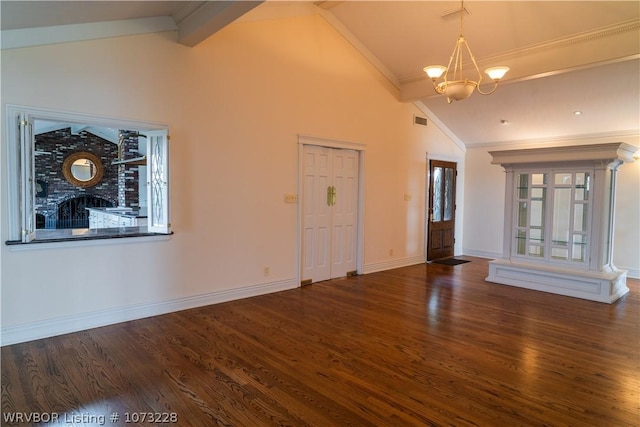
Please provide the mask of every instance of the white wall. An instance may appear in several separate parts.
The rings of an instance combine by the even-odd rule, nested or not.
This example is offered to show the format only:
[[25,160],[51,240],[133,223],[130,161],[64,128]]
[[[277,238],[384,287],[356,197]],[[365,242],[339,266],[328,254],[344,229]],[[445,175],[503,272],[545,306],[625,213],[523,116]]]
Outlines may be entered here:
[[[6,103],[169,124],[171,132],[170,163],[173,238],[167,241],[148,243],[134,240],[119,244],[15,250],[3,244],[0,251],[3,344],[91,327],[112,322],[297,286],[297,208],[283,202],[283,194],[297,192],[298,166],[297,134],[366,143],[364,270],[369,271],[414,263],[424,258],[425,154],[464,161],[464,153],[433,124],[426,127],[412,125],[413,114],[420,114],[412,105],[398,102],[396,90],[319,16],[232,24],[193,49],[175,43],[173,32],[7,50],[2,52],[2,122]],[[2,241],[8,236],[7,209],[6,134],[2,133]],[[271,267],[269,277],[262,272],[265,266]],[[412,199],[405,202],[403,194],[412,194]]]
[[[464,236],[464,254],[496,258],[502,255],[504,216],[505,178],[503,168],[499,165],[492,165],[490,151],[518,148],[530,148],[534,146],[552,146],[548,142],[535,144],[521,144],[517,147],[505,145],[467,149],[466,156],[466,176]],[[640,161],[621,165],[617,175],[617,189],[616,194],[613,263],[619,268],[628,270],[628,277],[640,278]],[[626,136],[563,141],[552,144],[557,146],[614,142],[623,142],[640,147],[640,138],[636,136]]]
[[464,202],[465,210],[463,227],[465,231],[463,253],[490,258],[496,258],[502,256],[503,230],[504,225],[505,177],[503,169],[498,165],[491,165],[491,157],[485,148],[467,149],[465,163],[465,187]]

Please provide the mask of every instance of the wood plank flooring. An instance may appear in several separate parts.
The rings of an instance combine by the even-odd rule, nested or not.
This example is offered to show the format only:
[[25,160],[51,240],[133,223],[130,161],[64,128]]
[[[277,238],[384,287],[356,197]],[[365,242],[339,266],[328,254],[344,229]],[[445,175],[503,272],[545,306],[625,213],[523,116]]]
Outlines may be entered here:
[[[640,280],[628,280],[631,294],[610,305],[484,282],[488,269],[486,259],[465,257],[473,262],[456,266],[428,264],[318,283],[308,287],[170,314],[2,348],[2,425],[31,425],[9,421],[8,416],[49,413],[59,417],[59,425],[315,426],[640,426]],[[140,422],[146,412],[157,413],[165,419]],[[109,418],[117,412],[119,420]]]

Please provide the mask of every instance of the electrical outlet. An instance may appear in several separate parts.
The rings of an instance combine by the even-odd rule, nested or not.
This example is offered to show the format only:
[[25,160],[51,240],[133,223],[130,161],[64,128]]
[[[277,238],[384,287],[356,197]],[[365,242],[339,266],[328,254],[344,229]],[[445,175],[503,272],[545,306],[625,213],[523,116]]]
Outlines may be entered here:
[[389,256],[393,256],[394,255],[394,251],[393,249],[389,249]]
[[270,267],[267,266],[266,268],[265,266],[263,270],[264,276],[268,276],[270,273]]
[[412,194],[406,193],[404,195],[404,200],[407,201],[411,201],[412,199]]

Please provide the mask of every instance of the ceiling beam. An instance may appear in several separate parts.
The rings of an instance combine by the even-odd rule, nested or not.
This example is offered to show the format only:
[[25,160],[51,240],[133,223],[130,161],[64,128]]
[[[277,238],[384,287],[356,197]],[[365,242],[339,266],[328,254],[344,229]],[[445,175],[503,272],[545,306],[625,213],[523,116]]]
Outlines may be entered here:
[[238,18],[263,2],[263,0],[250,1],[234,0],[226,1],[206,1],[200,2],[187,13],[186,16],[174,16],[179,30],[178,42],[184,45],[191,47],[195,46]]
[[[637,59],[638,31],[640,27],[640,20],[635,19],[556,40],[522,48],[484,58],[475,58],[481,70],[493,64],[499,64],[511,67],[510,71],[500,84],[513,83],[529,79],[545,77],[551,74],[556,74],[588,67],[598,66],[615,62]],[[401,101],[412,101],[436,95],[431,81],[423,72],[399,81]],[[492,81],[483,75],[483,84],[491,85]],[[472,64],[466,64],[469,70]]]

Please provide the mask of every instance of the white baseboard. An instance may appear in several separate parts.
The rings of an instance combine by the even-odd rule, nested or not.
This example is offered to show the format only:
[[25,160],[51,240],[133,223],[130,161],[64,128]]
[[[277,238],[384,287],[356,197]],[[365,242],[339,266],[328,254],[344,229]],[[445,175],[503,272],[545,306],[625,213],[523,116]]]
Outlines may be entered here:
[[425,259],[423,255],[413,257],[398,259],[391,260],[368,264],[363,266],[362,274],[367,274],[382,271],[398,268],[414,265],[422,263],[425,263]]
[[[140,304],[62,317],[1,328],[0,345],[3,346],[45,338],[123,322],[219,303],[286,290],[297,288],[300,284],[293,278],[280,281],[248,286],[236,289],[218,291],[206,294],[146,304]],[[419,264],[425,262],[423,256],[411,257],[374,263],[363,266],[362,274],[366,274]],[[467,250],[465,255],[487,258],[500,258],[500,254]],[[635,278],[640,278],[640,269],[628,269],[628,277]]]
[[464,249],[463,247],[463,254],[468,256],[472,256],[482,258],[493,259],[497,259],[502,257],[502,253],[500,252],[495,252],[485,251],[470,249]]
[[0,345],[4,346],[44,338],[75,332],[168,313],[255,296],[291,289],[299,287],[298,281],[294,278],[280,281],[248,286],[236,289],[217,291],[205,294],[146,304],[139,304],[92,312],[67,316],[24,324],[1,328]]
[[620,267],[620,269],[628,271],[627,272],[627,277],[630,278],[636,279],[640,279],[640,269],[634,268],[630,268]]
[[[463,249],[463,254],[469,256],[473,256],[481,258],[494,259],[498,259],[502,258],[502,253],[485,251],[470,249]],[[640,279],[640,269],[636,268],[632,268],[616,265],[619,269],[627,271],[627,278]]]

